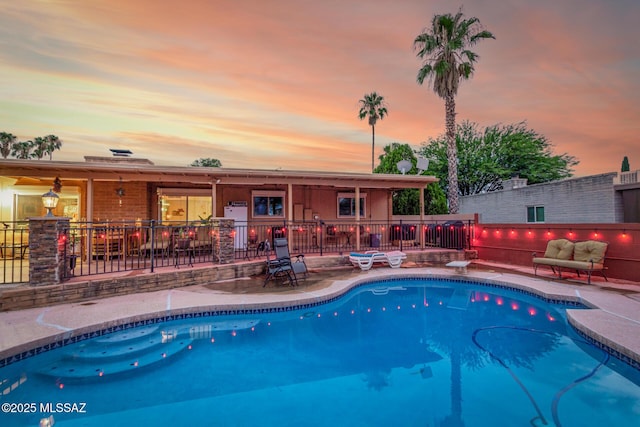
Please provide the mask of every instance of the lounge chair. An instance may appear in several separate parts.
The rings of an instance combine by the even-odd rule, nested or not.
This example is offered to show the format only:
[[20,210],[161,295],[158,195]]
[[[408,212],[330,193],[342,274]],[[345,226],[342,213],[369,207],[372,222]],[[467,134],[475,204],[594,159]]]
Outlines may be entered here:
[[359,267],[361,270],[366,271],[372,268],[374,264],[386,264],[393,268],[399,268],[406,257],[405,253],[398,251],[383,252],[375,251],[368,251],[364,253],[351,252],[349,257],[350,261],[355,267]]
[[288,242],[286,238],[274,238],[274,247],[275,259],[270,259],[270,254],[267,249],[267,275],[263,287],[267,284],[270,279],[285,276],[289,279],[289,283],[293,286],[297,284],[298,275],[302,275],[306,276],[308,271],[304,259],[304,254],[295,255],[296,260],[293,262],[288,247]]

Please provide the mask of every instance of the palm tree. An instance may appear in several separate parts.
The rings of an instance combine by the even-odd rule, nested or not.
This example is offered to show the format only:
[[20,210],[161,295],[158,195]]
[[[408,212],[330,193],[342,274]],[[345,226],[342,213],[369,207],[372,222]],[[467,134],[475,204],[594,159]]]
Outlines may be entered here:
[[447,153],[448,165],[448,193],[450,213],[458,213],[458,205],[457,154],[455,132],[455,99],[461,79],[468,80],[474,72],[474,63],[478,60],[478,55],[468,49],[482,39],[495,38],[492,33],[483,29],[478,19],[474,17],[465,20],[461,8],[456,15],[447,14],[434,16],[430,28],[425,28],[424,32],[416,37],[413,44],[418,57],[423,60],[423,65],[417,76],[417,81],[421,86],[425,79],[429,80],[435,93],[441,98],[445,100]]
[[51,134],[44,137],[45,143],[44,147],[45,149],[45,154],[49,154],[49,160],[52,160],[52,154],[55,150],[59,150],[61,148],[62,142],[56,135]]
[[32,149],[33,149],[31,156],[34,157],[39,160],[46,154],[46,142],[45,138],[41,137],[35,137],[33,141]]
[[0,154],[5,160],[9,156],[11,152],[12,146],[16,141],[16,136],[10,133],[4,132],[0,132]]
[[28,159],[31,155],[31,151],[34,146],[33,140],[26,141],[16,142],[12,145],[11,150],[12,155],[19,159]]
[[362,120],[368,116],[368,121],[372,128],[372,174],[374,170],[375,133],[375,126],[378,119],[382,120],[388,113],[384,99],[384,97],[374,92],[369,94],[365,94],[363,99],[359,100],[360,107],[359,114],[359,118]]

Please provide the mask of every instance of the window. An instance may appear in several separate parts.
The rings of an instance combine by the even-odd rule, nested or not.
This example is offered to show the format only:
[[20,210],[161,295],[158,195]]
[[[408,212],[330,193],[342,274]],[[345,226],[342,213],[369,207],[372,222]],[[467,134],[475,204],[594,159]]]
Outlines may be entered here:
[[211,190],[189,189],[167,189],[163,188],[158,190],[159,198],[159,217],[162,222],[196,223],[200,223],[209,219],[212,217],[212,198],[209,194]]
[[[338,211],[338,217],[356,217],[356,204],[355,193],[338,193],[337,201]],[[366,194],[360,193],[360,217],[365,219],[366,215]]]
[[284,191],[254,191],[252,194],[252,207],[253,217],[284,217]]
[[[47,212],[42,203],[42,197],[40,194],[36,195],[24,194],[15,194],[15,208],[14,221],[26,221],[29,217],[44,216]],[[57,206],[52,212],[55,216],[69,217],[73,221],[78,221],[79,205],[79,197],[72,194],[60,194]]]
[[530,206],[528,207],[527,208],[527,222],[545,222],[544,206]]

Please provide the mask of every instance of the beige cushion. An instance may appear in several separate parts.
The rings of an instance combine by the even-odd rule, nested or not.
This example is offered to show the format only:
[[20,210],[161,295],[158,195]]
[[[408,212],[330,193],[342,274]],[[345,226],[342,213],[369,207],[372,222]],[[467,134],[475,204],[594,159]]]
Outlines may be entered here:
[[554,267],[564,267],[562,268],[581,270],[590,271],[588,270],[594,271],[603,270],[604,266],[602,263],[595,263],[579,261],[569,260],[562,260],[547,258],[533,258],[533,264],[546,265]]
[[554,240],[551,240],[548,242],[544,257],[558,259],[567,260],[571,259],[574,249],[574,243],[566,239],[558,239]]
[[595,241],[590,240],[590,241],[577,242],[575,245],[574,256],[574,260],[586,262],[591,261],[595,263],[601,263],[603,262],[608,244],[603,242]]

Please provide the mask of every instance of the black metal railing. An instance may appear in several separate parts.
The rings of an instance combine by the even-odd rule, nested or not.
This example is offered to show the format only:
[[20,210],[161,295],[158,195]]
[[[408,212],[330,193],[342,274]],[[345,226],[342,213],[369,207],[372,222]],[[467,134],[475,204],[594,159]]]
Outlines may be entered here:
[[460,250],[470,248],[473,230],[473,221],[424,221],[398,221],[377,222],[329,221],[295,222],[284,221],[236,223],[234,234],[235,259],[260,257],[266,248],[273,245],[273,238],[285,237],[289,239],[291,251],[307,254],[343,253],[355,251],[380,250],[417,250],[435,247]]
[[20,283],[29,281],[28,261],[29,249],[29,237],[28,222],[23,221],[17,222],[9,222],[5,221],[0,223],[0,273],[1,279],[0,283]]
[[[184,265],[221,262],[218,250],[218,231],[213,222],[201,221],[188,224],[158,223],[150,221],[99,222],[72,222],[68,229],[60,231],[65,239],[63,280],[76,276],[87,276],[137,270],[154,270],[161,267],[180,267]],[[473,230],[473,221],[386,221],[382,222],[366,221],[356,222],[343,220],[298,222],[275,220],[236,222],[232,234],[234,260],[266,259],[266,252],[273,244],[273,238],[288,237],[291,252],[307,254],[343,254],[355,251],[421,250],[434,247],[460,250],[470,248]],[[28,222],[18,223],[8,223],[4,230],[0,229],[0,265],[3,283],[29,282],[28,265]],[[184,239],[190,241],[186,251]]]
[[136,222],[100,223],[75,223],[63,232],[69,241],[64,254],[67,265],[64,275],[67,279],[74,276],[84,276],[133,270],[154,270],[160,267],[170,266],[179,267],[184,264],[215,262],[219,260],[215,250],[217,233],[212,224],[175,225],[169,224],[157,224],[153,221],[140,221]]

